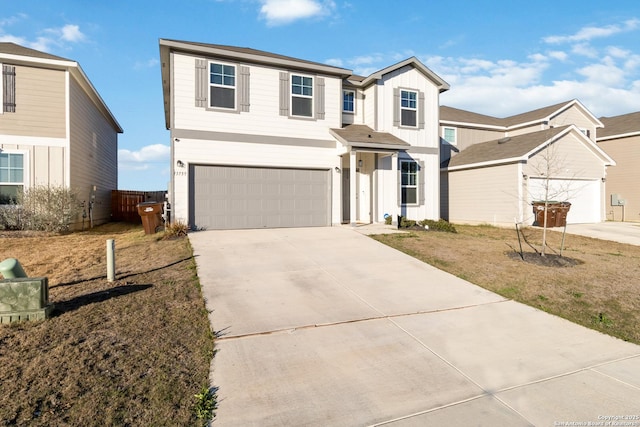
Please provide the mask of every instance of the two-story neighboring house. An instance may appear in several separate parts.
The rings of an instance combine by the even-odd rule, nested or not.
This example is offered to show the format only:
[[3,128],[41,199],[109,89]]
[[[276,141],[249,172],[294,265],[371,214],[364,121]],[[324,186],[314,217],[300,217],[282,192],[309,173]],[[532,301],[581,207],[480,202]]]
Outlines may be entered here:
[[640,111],[612,117],[601,117],[600,121],[606,126],[597,135],[597,145],[611,155],[616,162],[616,167],[609,171],[606,181],[606,195],[607,219],[615,221],[640,221]]
[[[122,129],[77,62],[10,43],[0,43],[0,64],[2,71],[2,83],[0,87],[0,198],[0,204],[6,204],[15,199],[18,192],[35,185],[46,185],[67,187],[77,192],[80,201],[85,201],[85,212],[97,223],[109,221],[111,213],[111,190],[117,189],[117,136]],[[82,221],[82,217],[75,219],[78,223]]]
[[605,217],[604,186],[608,166],[615,165],[614,161],[595,144],[596,131],[604,125],[576,99],[505,118],[493,117],[444,106],[440,110],[441,159],[441,195],[442,217],[453,222],[486,223],[499,225],[517,222],[532,223],[535,217],[530,203],[547,199],[551,201],[569,201],[572,205],[566,222],[573,223],[601,222]]
[[379,222],[390,216],[395,220],[399,214],[414,219],[437,219],[439,215],[439,138],[438,134],[439,94],[450,87],[414,57],[367,76],[357,76],[347,69],[247,48],[160,39],[160,50],[166,126],[170,131],[172,180],[170,191],[173,219],[188,223],[192,228],[223,229],[318,226]]

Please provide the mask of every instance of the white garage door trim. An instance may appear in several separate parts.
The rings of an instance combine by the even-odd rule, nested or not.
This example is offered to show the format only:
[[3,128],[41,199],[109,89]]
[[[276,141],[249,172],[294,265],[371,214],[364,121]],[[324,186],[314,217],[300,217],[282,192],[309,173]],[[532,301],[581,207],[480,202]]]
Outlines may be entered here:
[[191,227],[202,229],[241,229],[325,226],[331,225],[331,175],[328,169],[310,169],[209,165],[191,165],[190,170],[189,207]]
[[[571,203],[571,207],[567,217],[567,223],[571,224],[582,223],[596,223],[602,221],[601,214],[601,191],[600,180],[590,180],[550,179],[550,199],[561,201],[567,201]],[[531,201],[544,200],[545,178],[540,178],[530,177],[528,188]]]

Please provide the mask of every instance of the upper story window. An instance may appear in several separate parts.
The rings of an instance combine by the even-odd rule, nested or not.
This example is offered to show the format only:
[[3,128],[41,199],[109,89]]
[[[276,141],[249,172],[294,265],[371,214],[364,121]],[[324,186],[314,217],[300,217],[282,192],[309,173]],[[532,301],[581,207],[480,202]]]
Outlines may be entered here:
[[215,108],[236,109],[236,66],[212,62],[210,65],[210,81],[209,79],[210,88],[209,107]]
[[589,138],[590,138],[590,133],[589,129],[583,128],[579,128],[580,132],[582,133]]
[[355,113],[355,91],[351,90],[343,90],[343,112],[354,113]]
[[400,122],[401,126],[417,127],[418,103],[418,94],[416,91],[404,90],[400,90]]
[[19,194],[24,189],[24,155],[22,154],[1,152],[0,155],[0,205],[6,204],[15,203]]
[[400,169],[401,173],[401,204],[418,204],[418,162],[411,160],[402,160]]
[[456,132],[456,128],[446,127],[443,130],[443,139],[452,145],[456,145],[456,136],[457,138]]
[[291,116],[313,117],[313,77],[292,74],[291,77]]
[[2,69],[0,89],[0,114],[7,112],[16,112],[16,98],[15,89],[16,87],[15,82],[16,74],[14,66],[6,65],[3,64],[0,68]]

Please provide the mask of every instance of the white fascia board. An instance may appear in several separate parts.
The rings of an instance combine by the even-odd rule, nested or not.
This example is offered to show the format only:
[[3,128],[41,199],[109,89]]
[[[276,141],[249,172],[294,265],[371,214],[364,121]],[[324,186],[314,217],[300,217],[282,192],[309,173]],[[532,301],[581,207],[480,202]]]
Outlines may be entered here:
[[32,57],[25,56],[5,53],[0,53],[0,62],[7,61],[18,65],[25,64],[36,64],[54,68],[64,69],[76,66],[78,62],[66,60],[59,60],[42,58]]
[[486,129],[504,131],[508,131],[506,126],[489,125],[477,123],[459,122],[440,119],[440,126],[465,127],[479,128]]
[[633,132],[622,134],[613,135],[604,137],[600,137],[596,138],[596,141],[599,142],[606,141],[614,139],[618,139],[636,136],[640,136],[640,131],[636,131],[634,132]]
[[520,157],[516,157],[496,160],[474,163],[456,166],[451,167],[441,168],[441,171],[455,171],[460,170],[477,168],[491,166],[495,166],[503,164],[515,163],[517,162],[526,161],[528,157],[526,156],[522,156]]
[[161,39],[160,40],[160,45],[186,52],[195,52],[213,56],[220,56],[233,58],[250,62],[271,65],[281,68],[286,67],[305,70],[317,73],[325,73],[331,75],[338,75],[342,77],[347,77],[353,74],[351,70],[320,64],[312,64],[292,59],[276,58],[268,56],[241,52],[208,46],[202,46]]

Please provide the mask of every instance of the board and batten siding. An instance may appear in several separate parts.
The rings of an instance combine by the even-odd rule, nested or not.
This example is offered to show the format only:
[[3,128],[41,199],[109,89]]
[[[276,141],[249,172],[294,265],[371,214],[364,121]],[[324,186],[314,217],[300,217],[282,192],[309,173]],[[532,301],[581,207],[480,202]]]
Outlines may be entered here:
[[15,66],[16,102],[15,112],[0,114],[0,134],[6,135],[62,138],[66,138],[65,77],[65,71],[53,70],[23,66]]
[[[377,118],[378,130],[388,132],[417,147],[428,147],[437,148],[439,144],[439,128],[438,124],[439,114],[439,89],[426,77],[419,71],[411,66],[406,66],[382,76],[382,84],[378,85],[377,108]],[[397,117],[397,103],[394,99],[394,92],[400,89],[419,91],[419,98],[418,118],[417,123],[425,123],[415,128],[399,127],[394,125],[394,117]],[[424,111],[419,111],[422,106]]]
[[94,223],[99,224],[110,220],[111,208],[111,191],[117,189],[117,132],[108,121],[74,79],[70,78],[69,88],[70,94],[70,188],[77,192],[79,199],[89,202],[93,187],[96,186],[93,214]]
[[449,203],[448,207],[449,221],[454,222],[479,224],[484,223],[495,225],[514,224],[515,219],[519,218],[523,199],[519,186],[520,180],[519,176],[520,170],[517,163],[483,168],[450,171],[448,176],[449,194]]
[[573,133],[568,133],[560,140],[548,146],[532,156],[524,168],[523,173],[530,176],[542,176],[548,165],[552,177],[558,178],[599,179],[605,176],[605,171],[602,160],[590,149]]
[[[195,100],[196,58],[188,55],[173,53],[173,84],[174,110],[172,128],[230,133],[317,139],[327,139],[327,128],[341,127],[342,117],[342,106],[341,102],[342,82],[338,77],[300,73],[316,78],[314,83],[319,83],[319,78],[324,81],[324,119],[292,118],[280,115],[280,73],[287,70],[251,64],[242,64],[224,60],[218,61],[247,67],[249,75],[249,112],[240,112],[213,110],[196,106]],[[320,96],[316,85],[314,97]]]
[[615,139],[599,142],[598,146],[616,161],[616,166],[607,168],[607,173],[605,187],[605,210],[607,220],[621,221],[623,217],[623,206],[611,206],[611,194],[616,194],[627,202],[624,207],[624,221],[640,221],[640,136],[631,137]]
[[180,138],[179,142],[174,142],[174,160],[183,162],[185,166],[180,168],[176,167],[174,173],[174,215],[177,220],[188,222],[189,180],[188,172],[191,165],[244,166],[330,170],[332,177],[332,223],[339,224],[341,220],[340,182],[341,177],[335,168],[340,168],[340,158],[333,147],[318,147],[298,145],[284,145],[249,142],[235,142]]

